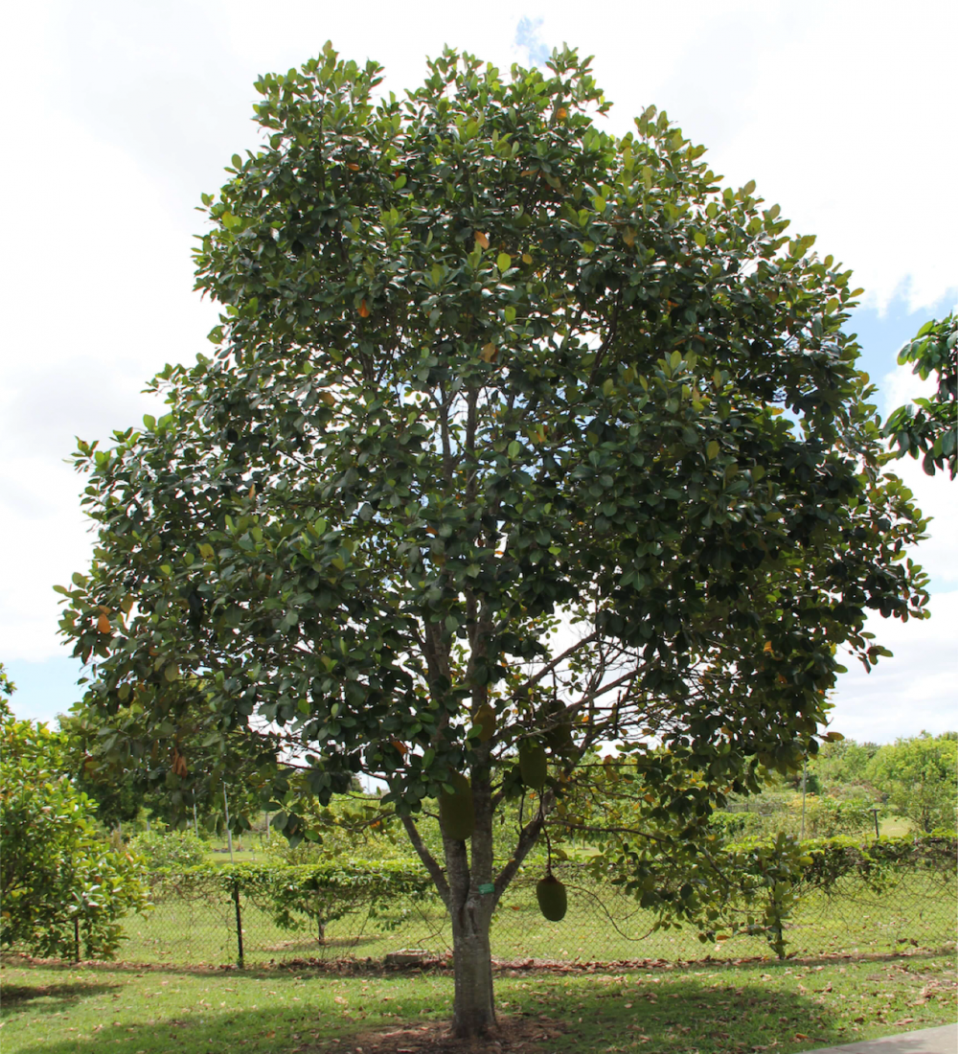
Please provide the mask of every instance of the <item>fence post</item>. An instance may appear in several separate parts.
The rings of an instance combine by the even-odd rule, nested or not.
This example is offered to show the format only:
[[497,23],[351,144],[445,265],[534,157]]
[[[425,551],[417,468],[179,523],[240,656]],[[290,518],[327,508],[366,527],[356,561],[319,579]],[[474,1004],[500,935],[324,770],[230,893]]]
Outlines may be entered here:
[[225,814],[229,852],[231,865],[233,862],[233,851],[228,804],[227,791],[224,783],[223,788],[224,809]]
[[235,909],[238,953],[238,965],[240,969],[244,968],[244,953],[242,923],[240,900],[239,884],[238,880],[234,879],[233,886],[233,897]]
[[74,915],[74,929],[75,951],[75,962],[80,963],[80,946],[79,923],[79,915]]

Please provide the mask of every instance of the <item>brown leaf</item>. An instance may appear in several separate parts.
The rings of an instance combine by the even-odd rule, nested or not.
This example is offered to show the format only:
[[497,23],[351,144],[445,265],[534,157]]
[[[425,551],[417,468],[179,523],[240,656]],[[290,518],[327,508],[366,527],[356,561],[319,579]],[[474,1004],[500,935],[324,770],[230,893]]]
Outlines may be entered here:
[[107,614],[101,614],[97,621],[97,627],[99,633],[108,634],[111,632],[111,624]]
[[361,318],[368,318],[370,313],[365,300],[366,299],[362,299],[360,305],[359,310],[359,314]]
[[483,249],[488,249],[490,244],[489,238],[485,233],[477,231],[475,233],[475,242]]
[[483,346],[480,353],[480,357],[487,363],[494,363],[498,357],[498,349],[496,345],[490,342]]

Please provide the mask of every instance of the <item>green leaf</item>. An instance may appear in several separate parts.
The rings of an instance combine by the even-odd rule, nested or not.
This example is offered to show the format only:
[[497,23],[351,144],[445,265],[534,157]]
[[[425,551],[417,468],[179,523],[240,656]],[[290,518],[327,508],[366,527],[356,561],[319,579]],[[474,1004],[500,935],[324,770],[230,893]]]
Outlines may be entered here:
[[496,261],[497,267],[500,272],[505,272],[511,267],[512,259],[510,255],[502,251],[497,257]]

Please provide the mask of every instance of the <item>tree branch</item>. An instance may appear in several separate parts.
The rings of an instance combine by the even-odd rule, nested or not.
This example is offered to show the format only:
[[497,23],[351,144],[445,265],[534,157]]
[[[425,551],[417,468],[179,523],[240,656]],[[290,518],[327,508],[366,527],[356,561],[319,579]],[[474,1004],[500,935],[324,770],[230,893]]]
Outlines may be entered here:
[[401,816],[400,819],[409,838],[420,859],[431,877],[444,904],[450,910],[450,891],[448,883],[441,867],[426,847],[412,818],[408,816]]
[[552,802],[552,794],[550,790],[542,799],[542,807],[535,816],[521,831],[515,852],[510,860],[506,864],[495,879],[494,903],[497,903],[512,880],[528,854],[535,845],[543,828],[545,820],[545,814]]

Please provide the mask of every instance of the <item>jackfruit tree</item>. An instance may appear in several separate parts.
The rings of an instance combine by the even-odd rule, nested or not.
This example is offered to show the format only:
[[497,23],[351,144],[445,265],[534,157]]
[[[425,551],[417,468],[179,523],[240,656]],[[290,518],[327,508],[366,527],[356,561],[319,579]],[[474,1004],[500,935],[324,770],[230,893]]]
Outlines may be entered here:
[[[882,470],[888,455],[854,339],[842,330],[855,297],[848,271],[812,252],[813,237],[788,237],[778,206],[764,207],[753,185],[727,189],[684,134],[651,106],[621,138],[605,129],[609,105],[576,52],[556,52],[546,69],[501,71],[450,50],[428,65],[428,80],[402,98],[379,93],[380,67],[341,61],[329,45],[316,60],[256,82],[263,147],[233,158],[226,186],[203,199],[209,222],[196,251],[197,288],[224,306],[209,358],[163,370],[152,384],[167,397],[166,415],[114,436],[108,447],[82,441],[76,460],[89,479],[83,502],[99,533],[91,568],[67,588],[63,629],[91,669],[83,714],[101,724],[100,752],[178,790],[210,774],[186,752],[187,732],[215,760],[217,744],[246,737],[253,781],[294,840],[302,832],[298,795],[327,801],[359,772],[378,780],[449,911],[454,943],[456,1032],[475,1036],[494,1025],[489,929],[496,903],[543,832],[562,818],[579,759],[609,749],[642,787],[628,858],[691,844],[725,794],[758,789],[761,766],[787,769],[815,748],[844,645],[869,667],[884,651],[863,628],[868,609],[904,619],[923,615],[925,576],[904,555],[925,527],[906,487]],[[493,858],[493,822],[511,797],[527,799],[509,859]],[[416,823],[423,812],[441,817],[443,853],[430,853]],[[559,918],[563,898],[545,882],[539,898]],[[185,682],[202,685],[205,705],[191,708]]]

